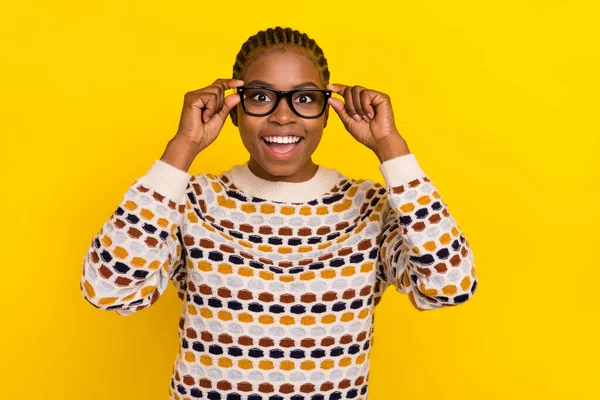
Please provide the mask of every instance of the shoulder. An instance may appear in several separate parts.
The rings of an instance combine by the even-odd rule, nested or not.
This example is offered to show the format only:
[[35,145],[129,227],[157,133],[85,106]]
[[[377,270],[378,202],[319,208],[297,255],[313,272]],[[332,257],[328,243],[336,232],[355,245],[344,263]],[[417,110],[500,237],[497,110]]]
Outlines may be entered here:
[[388,194],[387,189],[383,184],[372,179],[357,177],[353,178],[338,172],[340,179],[339,183],[333,190],[337,196],[352,201],[354,207],[360,208],[361,214],[367,212],[367,210],[375,208],[380,209],[386,203]]
[[335,169],[332,169],[337,172],[340,178],[340,185],[341,190],[352,196],[357,194],[361,194],[370,199],[376,195],[385,195],[387,191],[385,186],[383,184],[372,179],[357,177],[350,177],[342,173]]
[[232,168],[218,173],[208,172],[203,172],[192,175],[190,179],[190,186],[197,190],[205,191],[220,192],[227,189],[227,187],[231,185],[231,172]]

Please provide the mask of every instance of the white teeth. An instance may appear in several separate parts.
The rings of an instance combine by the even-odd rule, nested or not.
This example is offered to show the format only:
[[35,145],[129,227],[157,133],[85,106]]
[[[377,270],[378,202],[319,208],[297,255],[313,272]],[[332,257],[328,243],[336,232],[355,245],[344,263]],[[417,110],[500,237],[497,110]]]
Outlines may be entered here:
[[271,137],[264,137],[264,138],[267,142],[276,143],[281,143],[285,144],[292,143],[296,143],[300,141],[302,139],[299,137],[291,136],[285,137],[281,137],[273,136]]

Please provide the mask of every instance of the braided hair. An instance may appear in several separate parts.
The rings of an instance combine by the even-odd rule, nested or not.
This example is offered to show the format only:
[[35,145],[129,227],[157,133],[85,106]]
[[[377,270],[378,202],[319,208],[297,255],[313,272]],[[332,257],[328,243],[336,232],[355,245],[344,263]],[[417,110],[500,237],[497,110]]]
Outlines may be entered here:
[[[315,41],[305,34],[293,29],[277,26],[277,27],[259,31],[259,32],[249,37],[243,45],[237,55],[233,68],[233,74],[232,78],[241,80],[251,63],[257,59],[265,51],[273,48],[277,48],[283,50],[289,47],[303,50],[308,55],[312,58],[315,65],[319,72],[323,85],[329,84],[330,75],[327,61],[322,50]],[[233,122],[237,127],[237,111],[235,107],[231,112],[231,117]]]

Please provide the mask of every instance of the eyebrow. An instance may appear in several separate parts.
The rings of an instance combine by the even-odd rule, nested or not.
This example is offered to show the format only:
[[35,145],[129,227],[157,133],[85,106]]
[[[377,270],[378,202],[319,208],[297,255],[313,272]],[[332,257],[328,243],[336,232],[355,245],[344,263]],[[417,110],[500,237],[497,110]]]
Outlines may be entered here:
[[[274,85],[268,82],[260,80],[253,80],[247,84],[248,86],[255,85],[263,86],[272,88],[276,87]],[[292,89],[297,89],[307,87],[314,87],[318,88],[318,85],[313,82],[309,81],[307,81],[293,86]]]

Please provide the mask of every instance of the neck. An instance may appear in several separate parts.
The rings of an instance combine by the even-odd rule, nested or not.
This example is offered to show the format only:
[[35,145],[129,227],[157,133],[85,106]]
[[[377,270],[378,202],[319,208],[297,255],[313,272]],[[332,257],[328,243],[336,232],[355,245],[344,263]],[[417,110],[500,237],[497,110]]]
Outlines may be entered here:
[[[250,161],[241,165],[233,166],[230,172],[230,177],[232,182],[236,189],[247,195],[262,199],[281,202],[288,202],[295,203],[312,201],[328,193],[332,192],[338,183],[345,177],[336,170],[317,165],[317,169],[313,176],[307,174],[303,177],[298,174],[294,174],[294,178],[300,179],[304,178],[303,180],[293,181],[289,180],[292,175],[284,176],[272,176],[266,173],[265,178],[257,176],[250,168]],[[309,167],[313,164],[307,163]]]
[[297,171],[290,175],[273,175],[266,171],[252,156],[248,162],[248,167],[253,174],[265,180],[277,182],[290,182],[294,183],[307,181],[314,177],[319,167],[313,162],[311,158]]

